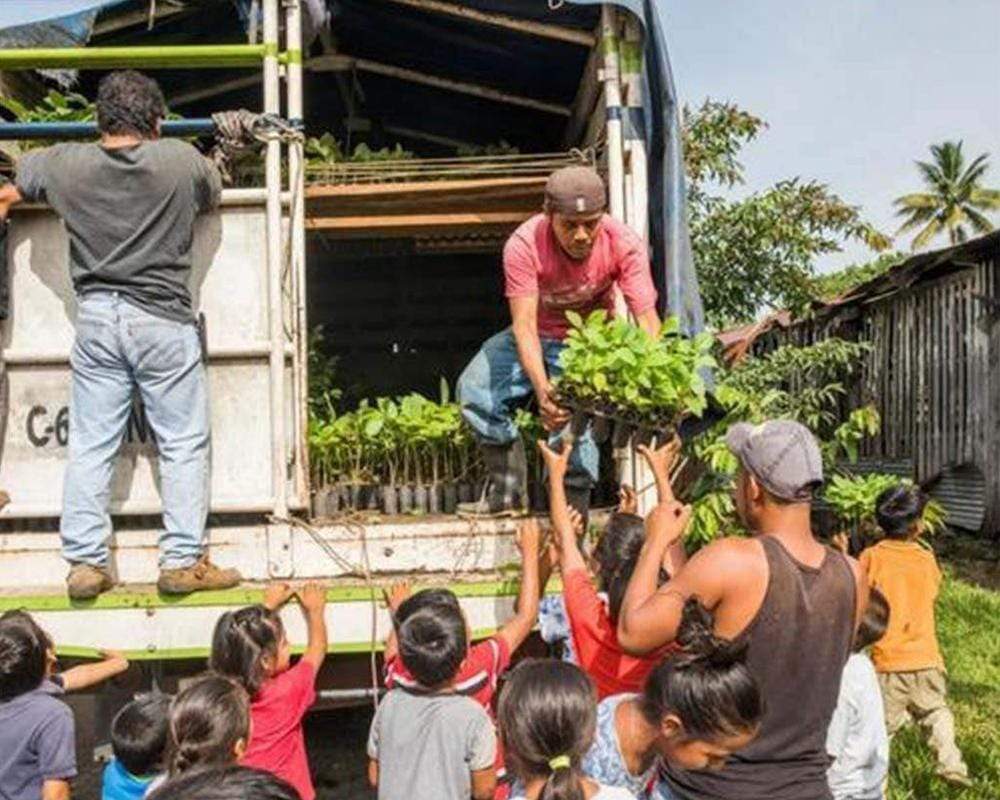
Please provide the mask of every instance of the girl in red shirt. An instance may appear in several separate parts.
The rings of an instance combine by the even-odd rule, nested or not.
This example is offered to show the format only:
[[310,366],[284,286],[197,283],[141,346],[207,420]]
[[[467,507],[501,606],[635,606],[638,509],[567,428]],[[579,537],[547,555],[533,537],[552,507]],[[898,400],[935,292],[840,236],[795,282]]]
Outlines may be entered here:
[[[295,592],[288,583],[270,585],[265,592],[263,603],[222,614],[214,630],[210,667],[216,672],[239,681],[246,689],[251,701],[252,734],[240,764],[270,772],[285,780],[298,791],[303,800],[314,800],[315,792],[311,778],[305,745],[302,720],[315,699],[315,682],[327,651],[327,633],[324,615],[327,590],[318,584],[310,583]],[[293,666],[290,661],[290,647],[278,609],[294,595],[298,597],[308,627],[308,643],[301,659]]]
[[[599,589],[607,594],[607,603],[600,597],[584,556],[580,550],[565,495],[564,483],[572,442],[565,439],[558,454],[544,442],[538,442],[548,469],[550,489],[550,512],[555,532],[563,585],[563,595],[574,647],[579,665],[595,682],[599,700],[615,694],[640,692],[651,670],[674,648],[670,645],[643,656],[633,656],[626,653],[618,642],[617,629],[618,612],[645,538],[644,520],[636,514],[619,511],[613,515],[594,552]],[[661,500],[670,496],[669,471],[677,452],[678,444],[673,442],[658,450],[640,449],[654,471]]]

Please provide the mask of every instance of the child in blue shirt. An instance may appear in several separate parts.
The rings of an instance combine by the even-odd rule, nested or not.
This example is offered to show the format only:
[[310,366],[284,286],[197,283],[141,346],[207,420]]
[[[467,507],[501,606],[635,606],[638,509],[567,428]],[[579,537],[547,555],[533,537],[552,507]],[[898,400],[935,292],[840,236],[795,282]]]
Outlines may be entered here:
[[141,800],[157,778],[166,772],[164,759],[169,733],[169,714],[170,696],[159,693],[141,695],[126,705],[117,713],[112,722],[111,735],[114,758],[106,767],[103,775],[102,800]]

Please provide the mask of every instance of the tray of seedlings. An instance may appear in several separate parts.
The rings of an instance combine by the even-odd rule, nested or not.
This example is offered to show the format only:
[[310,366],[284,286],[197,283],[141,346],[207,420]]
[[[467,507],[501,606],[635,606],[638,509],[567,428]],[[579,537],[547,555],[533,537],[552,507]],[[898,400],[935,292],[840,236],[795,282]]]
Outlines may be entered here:
[[319,517],[328,517],[340,512],[357,511],[379,511],[388,515],[454,513],[457,503],[474,499],[481,469],[477,451],[469,431],[462,421],[458,405],[447,401],[435,402],[415,393],[398,398],[379,397],[373,401],[363,400],[355,410],[339,414],[329,420],[311,420],[309,443],[315,493],[312,512]]
[[579,437],[589,428],[598,444],[611,438],[614,447],[662,443],[689,429],[704,427],[708,417],[716,417],[718,409],[706,386],[705,377],[717,365],[713,355],[714,337],[706,333],[690,337],[681,336],[677,319],[672,317],[665,320],[658,337],[654,338],[638,327],[622,319],[609,319],[603,310],[593,311],[586,319],[573,312],[566,312],[571,325],[560,360],[561,373],[555,382],[558,402],[572,412],[570,426],[574,436]]

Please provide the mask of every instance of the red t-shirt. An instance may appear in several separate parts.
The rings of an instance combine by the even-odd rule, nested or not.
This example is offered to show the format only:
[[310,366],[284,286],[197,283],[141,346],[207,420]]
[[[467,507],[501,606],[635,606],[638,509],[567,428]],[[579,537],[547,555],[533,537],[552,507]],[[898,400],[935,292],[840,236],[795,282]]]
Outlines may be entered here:
[[[498,637],[492,637],[470,647],[456,677],[455,692],[472,698],[478,703],[493,717],[493,701],[497,687],[499,675],[507,669],[510,663],[511,654],[505,641]],[[398,685],[406,688],[419,690],[420,686],[408,671],[400,658],[396,657],[385,663],[385,682],[386,689],[391,689]]]
[[[470,647],[456,677],[455,692],[470,697],[485,709],[492,719],[494,715],[493,703],[497,689],[499,676],[510,666],[511,654],[507,644],[501,637],[492,637]],[[419,690],[420,686],[408,671],[400,658],[396,657],[386,663],[384,683],[388,690],[398,686]],[[502,749],[498,740],[496,759],[497,776],[502,779],[506,774]],[[499,784],[494,800],[500,800],[506,796],[509,788],[506,784]]]
[[251,737],[246,753],[241,761],[242,765],[267,771],[285,780],[297,790],[303,800],[314,800],[315,792],[311,779],[302,726],[303,717],[315,700],[316,671],[309,662],[299,661],[294,667],[267,680],[251,702]]
[[618,642],[616,627],[612,622],[606,606],[598,594],[586,569],[580,568],[569,571],[563,578],[563,595],[575,650],[580,666],[595,682],[599,699],[622,693],[640,693],[650,671],[655,667],[675,648],[669,644],[648,655],[639,657],[626,654]]
[[631,312],[637,316],[655,307],[657,296],[652,277],[646,244],[630,228],[606,214],[602,217],[591,254],[583,262],[570,258],[556,240],[547,215],[538,213],[519,226],[509,238],[504,249],[505,294],[507,298],[538,296],[538,333],[543,337],[564,339],[569,326],[564,314],[569,309],[585,317],[594,310],[604,308],[610,316],[614,314],[614,284],[619,286]]

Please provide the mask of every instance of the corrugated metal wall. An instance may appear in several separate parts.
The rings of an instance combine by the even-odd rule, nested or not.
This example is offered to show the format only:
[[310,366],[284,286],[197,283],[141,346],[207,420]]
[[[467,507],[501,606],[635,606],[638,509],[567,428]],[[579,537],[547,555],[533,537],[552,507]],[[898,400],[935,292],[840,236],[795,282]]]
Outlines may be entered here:
[[861,455],[869,464],[879,463],[898,473],[898,465],[909,464],[916,481],[933,483],[932,493],[946,505],[952,525],[997,535],[1000,529],[1000,315],[990,310],[989,301],[1000,301],[1000,259],[996,254],[977,263],[955,264],[960,268],[941,278],[929,278],[880,298],[857,300],[832,314],[782,330],[772,331],[753,348],[763,353],[782,343],[808,344],[833,336],[868,341],[873,347],[863,367],[861,382],[852,389],[852,401],[874,404],[882,416],[882,432],[864,444]]

